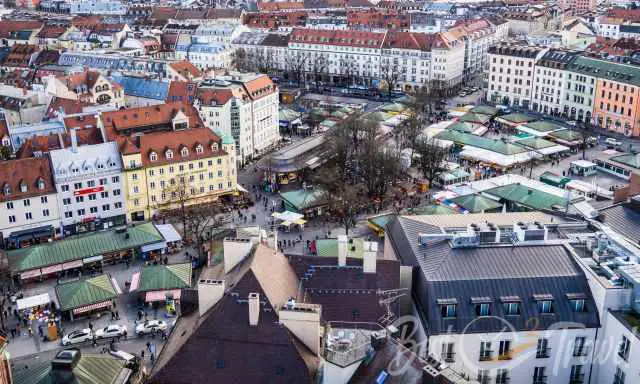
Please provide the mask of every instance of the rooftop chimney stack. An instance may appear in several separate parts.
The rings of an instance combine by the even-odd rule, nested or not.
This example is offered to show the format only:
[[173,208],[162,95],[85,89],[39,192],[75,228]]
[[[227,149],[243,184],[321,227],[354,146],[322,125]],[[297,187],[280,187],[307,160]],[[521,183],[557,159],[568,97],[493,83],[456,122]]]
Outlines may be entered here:
[[363,261],[363,269],[364,273],[376,273],[377,254],[378,246],[377,242],[373,242],[367,241],[369,242],[364,242]]
[[72,128],[70,133],[71,135],[71,139],[72,151],[73,153],[77,153],[77,148],[78,146],[77,141],[76,128]]
[[259,293],[249,293],[248,301],[249,307],[249,322],[251,326],[257,326],[259,321],[260,305],[260,297]]
[[347,254],[348,244],[348,240],[347,236],[343,235],[339,235],[341,236],[338,236],[338,265],[342,267],[346,266]]

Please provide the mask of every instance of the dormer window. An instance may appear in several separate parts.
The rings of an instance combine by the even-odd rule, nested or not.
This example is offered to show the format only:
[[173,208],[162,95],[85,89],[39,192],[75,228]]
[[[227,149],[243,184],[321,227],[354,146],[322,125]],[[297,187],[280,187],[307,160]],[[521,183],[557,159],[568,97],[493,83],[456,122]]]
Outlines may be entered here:
[[476,316],[480,317],[481,316],[487,316],[491,315],[491,305],[492,299],[489,297],[471,297],[471,301],[474,306],[474,311]]
[[509,316],[513,316],[520,315],[521,311],[521,299],[517,296],[508,296],[504,297],[500,297],[503,304],[503,309],[504,315]]
[[28,189],[26,183],[23,181],[21,181],[20,184],[20,190],[22,193],[27,192]]
[[549,314],[553,313],[553,296],[549,294],[537,294],[532,297],[536,301],[539,313],[544,314]]
[[212,151],[217,152],[219,148],[218,145],[218,143],[213,143],[211,147]]
[[181,150],[181,156],[184,157],[188,156],[189,153],[187,148],[185,147],[184,146]]
[[5,183],[4,187],[3,188],[3,193],[6,197],[7,196],[11,194],[11,189],[8,183]]
[[149,156],[151,162],[152,161],[157,161],[157,153],[155,152],[151,152]]
[[455,318],[457,314],[457,300],[454,298],[446,298],[444,299],[437,299],[437,303],[440,307],[442,318]]
[[45,189],[45,184],[43,179],[41,177],[39,180],[38,178],[37,185],[38,189],[43,190]]
[[173,151],[171,150],[167,150],[165,154],[166,158],[168,159],[172,159],[173,157]]
[[203,153],[203,149],[202,145],[198,144],[196,147],[196,153],[199,154]]

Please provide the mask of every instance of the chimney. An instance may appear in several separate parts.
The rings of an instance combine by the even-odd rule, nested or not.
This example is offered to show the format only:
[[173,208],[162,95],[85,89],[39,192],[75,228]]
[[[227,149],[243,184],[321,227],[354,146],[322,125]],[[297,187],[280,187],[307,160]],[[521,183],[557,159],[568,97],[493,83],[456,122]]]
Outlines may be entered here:
[[363,269],[364,273],[376,273],[377,254],[378,246],[377,242],[373,242],[367,241],[369,242],[364,242],[363,261]]
[[348,240],[347,236],[343,235],[339,235],[341,236],[338,236],[338,265],[342,267],[347,265],[346,264],[347,256]]
[[71,137],[71,144],[72,152],[77,153],[77,145],[78,147],[77,141],[76,128],[72,128],[70,133]]
[[252,326],[256,326],[258,325],[260,309],[260,297],[259,293],[249,293],[248,301],[249,311],[249,324]]
[[199,280],[197,288],[198,290],[198,301],[199,313],[201,317],[205,313],[219,301],[223,297],[225,288],[225,284],[223,280],[217,280],[203,279]]

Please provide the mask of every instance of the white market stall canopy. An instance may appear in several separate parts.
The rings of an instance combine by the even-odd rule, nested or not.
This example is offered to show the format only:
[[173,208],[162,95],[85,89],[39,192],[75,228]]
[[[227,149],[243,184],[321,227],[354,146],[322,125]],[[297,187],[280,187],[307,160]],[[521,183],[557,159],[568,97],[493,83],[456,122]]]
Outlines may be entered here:
[[292,223],[303,225],[307,222],[303,219],[304,215],[290,211],[286,211],[284,212],[273,212],[272,216],[282,221],[282,225],[289,225]]
[[[173,225],[169,224],[157,224],[156,227],[167,243],[177,242],[182,240],[181,236],[176,230]],[[240,186],[237,187],[240,188]]]
[[48,293],[38,295],[16,300],[16,309],[19,310],[36,307],[39,306],[43,306],[50,303],[51,301],[50,297]]
[[529,162],[532,159],[528,152],[523,152],[515,154],[507,155],[483,149],[482,148],[466,146],[460,153],[461,158],[484,162],[487,163],[495,164],[502,167],[509,167],[518,164]]

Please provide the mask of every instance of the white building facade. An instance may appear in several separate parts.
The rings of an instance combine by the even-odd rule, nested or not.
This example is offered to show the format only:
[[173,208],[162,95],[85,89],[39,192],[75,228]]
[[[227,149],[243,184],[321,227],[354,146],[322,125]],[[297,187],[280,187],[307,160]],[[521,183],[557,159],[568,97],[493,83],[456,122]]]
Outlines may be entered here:
[[124,200],[123,185],[123,168],[120,154],[116,142],[109,142],[100,144],[77,146],[74,130],[72,130],[72,147],[50,151],[52,168],[57,191],[57,201],[59,208],[63,232],[64,236],[103,229],[126,224],[126,208]]

